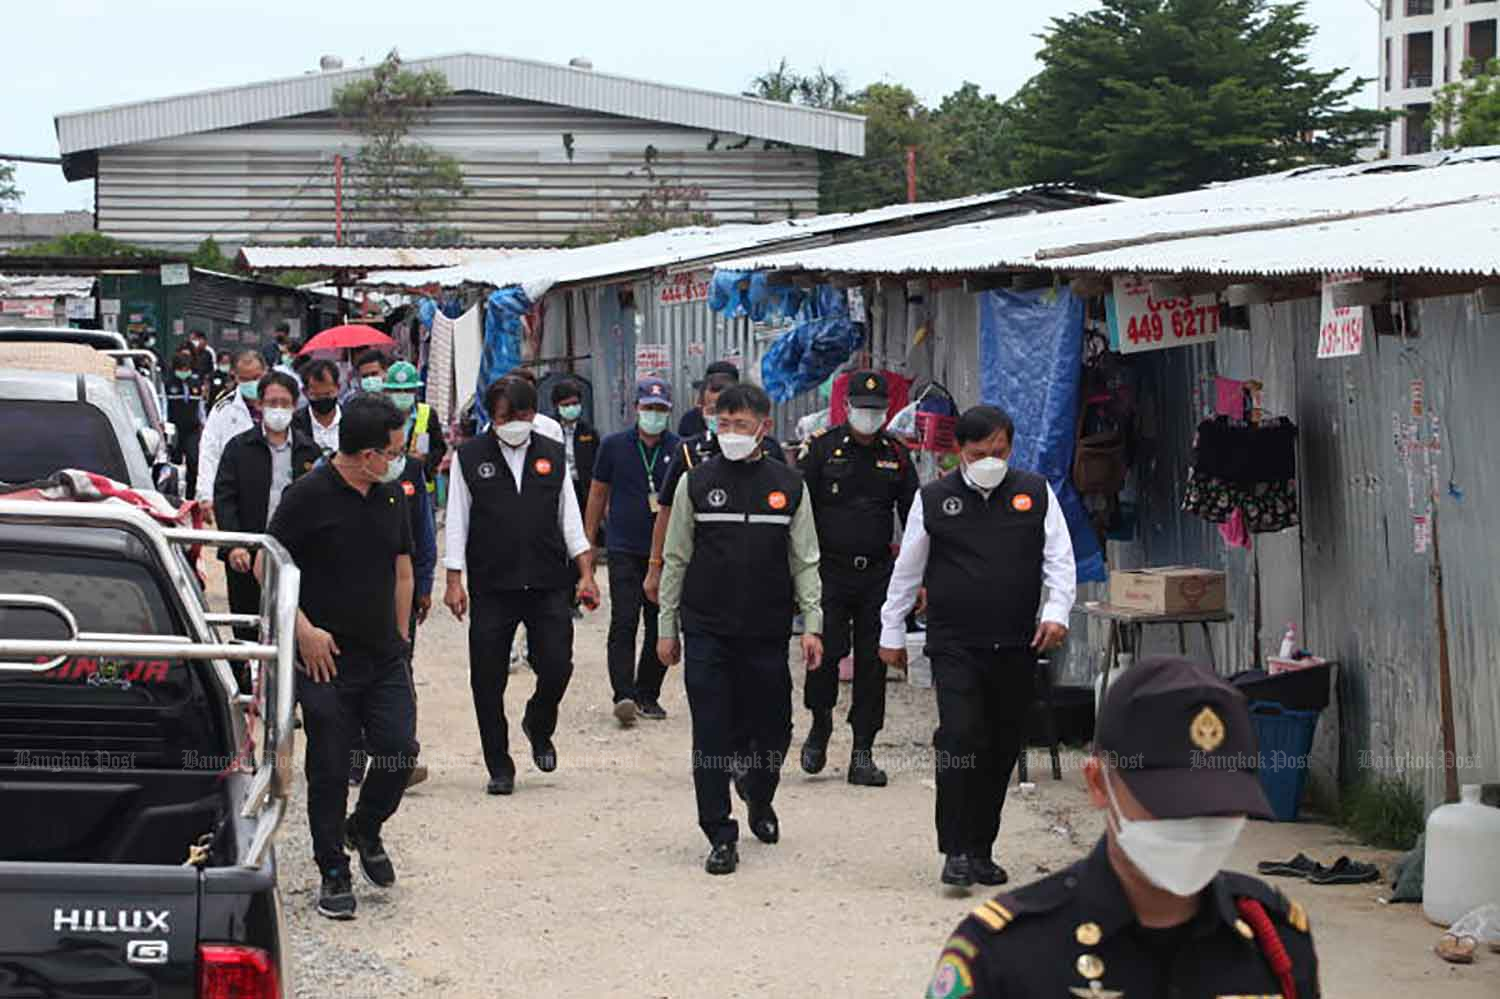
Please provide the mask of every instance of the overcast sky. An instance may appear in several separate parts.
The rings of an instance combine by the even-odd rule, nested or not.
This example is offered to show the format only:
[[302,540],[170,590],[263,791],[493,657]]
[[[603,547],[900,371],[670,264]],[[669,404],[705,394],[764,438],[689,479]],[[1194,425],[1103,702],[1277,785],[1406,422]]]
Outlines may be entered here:
[[[677,0],[559,0],[549,3],[442,0],[438,3],[382,0],[30,0],[13,0],[7,15],[4,76],[0,89],[0,153],[57,156],[54,114],[294,75],[316,67],[320,54],[340,54],[348,66],[377,61],[394,45],[408,58],[469,50],[559,62],[585,54],[599,71],[735,93],[784,55],[798,68],[827,67],[856,87],[879,79],[905,83],[932,104],[968,79],[1005,98],[1036,71],[1037,35],[1052,17],[1095,6],[1091,0],[902,0],[768,0],[735,6]],[[1317,68],[1351,67],[1364,76],[1375,76],[1378,18],[1363,0],[1308,0],[1309,16],[1320,29],[1311,53]],[[65,181],[58,166],[18,164],[17,175],[26,212],[92,208],[92,183]]]

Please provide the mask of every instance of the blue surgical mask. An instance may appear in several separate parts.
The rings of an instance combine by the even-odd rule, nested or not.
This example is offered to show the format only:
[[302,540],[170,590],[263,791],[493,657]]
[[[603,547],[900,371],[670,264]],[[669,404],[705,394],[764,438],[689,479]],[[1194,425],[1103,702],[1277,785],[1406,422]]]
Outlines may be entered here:
[[559,415],[563,420],[570,421],[575,421],[579,419],[582,412],[582,408],[580,404],[568,404],[559,407]]
[[717,424],[716,415],[706,415],[704,417],[706,432],[709,437],[715,436],[717,432]]
[[387,394],[387,398],[395,405],[397,409],[404,413],[409,412],[415,404],[415,393],[407,392],[391,392]]
[[251,381],[239,383],[238,388],[239,393],[245,400],[250,401],[258,400],[259,396],[259,381]]
[[381,392],[384,386],[385,380],[383,375],[374,375],[372,376],[365,376],[360,379],[360,385],[362,390],[369,393],[376,393]]

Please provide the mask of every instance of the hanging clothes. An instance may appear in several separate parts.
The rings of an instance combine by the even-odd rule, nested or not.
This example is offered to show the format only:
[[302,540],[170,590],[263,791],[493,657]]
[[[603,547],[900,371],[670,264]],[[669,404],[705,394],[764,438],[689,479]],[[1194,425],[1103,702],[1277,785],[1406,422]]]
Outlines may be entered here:
[[1200,423],[1195,439],[1192,463],[1184,496],[1183,509],[1215,524],[1228,524],[1239,510],[1249,533],[1272,533],[1299,524],[1299,512],[1295,478],[1297,427],[1285,418],[1258,425],[1240,423],[1221,416]]

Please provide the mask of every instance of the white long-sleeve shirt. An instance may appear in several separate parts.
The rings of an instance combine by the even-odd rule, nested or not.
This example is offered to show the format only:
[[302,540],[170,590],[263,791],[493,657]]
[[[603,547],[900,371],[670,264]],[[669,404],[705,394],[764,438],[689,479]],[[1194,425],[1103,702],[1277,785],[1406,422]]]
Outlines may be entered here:
[[230,439],[254,425],[253,418],[244,399],[235,387],[232,394],[213,408],[206,421],[199,441],[198,472],[195,495],[198,499],[212,501],[217,470],[225,447]]
[[[460,463],[459,454],[455,450],[452,454],[446,512],[444,565],[447,569],[462,571],[466,569],[466,549],[472,501]],[[578,505],[576,490],[570,487],[559,489],[558,519],[569,558],[576,558],[590,549]],[[522,488],[526,456],[529,445],[514,449],[502,443],[500,449],[518,490]]]
[[[880,642],[881,647],[896,649],[905,648],[905,621],[913,608],[924,577],[930,552],[931,539],[925,527],[921,492],[918,491],[908,516],[901,546],[881,613],[882,628]],[[1041,620],[1066,626],[1076,597],[1076,566],[1069,532],[1057,498],[1049,484],[1047,488],[1048,507],[1044,522],[1044,539],[1042,574],[1047,596],[1040,615]],[[977,488],[964,477],[965,484],[988,499],[988,492]]]
[[533,431],[551,439],[560,444],[565,444],[565,435],[561,424],[555,419],[543,413],[536,413],[533,417]]

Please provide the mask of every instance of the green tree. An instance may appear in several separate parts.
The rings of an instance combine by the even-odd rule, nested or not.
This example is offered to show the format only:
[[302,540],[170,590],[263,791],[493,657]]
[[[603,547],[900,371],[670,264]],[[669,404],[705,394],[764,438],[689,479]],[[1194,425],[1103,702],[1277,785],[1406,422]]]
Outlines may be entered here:
[[1390,114],[1350,108],[1347,101],[1369,81],[1345,78],[1347,70],[1317,71],[1309,68],[1307,46],[1316,29],[1304,19],[1305,3],[1262,0],[1101,0],[1099,9],[1055,19],[1043,36],[1042,69],[1013,99],[1016,177],[1025,182],[1076,180],[1125,194],[1152,195],[1313,163],[1350,162]]
[[117,258],[123,261],[160,256],[157,252],[130,244],[96,231],[92,230],[58,236],[25,249],[27,255],[65,257]]
[[957,197],[1005,189],[1011,181],[1013,162],[1010,110],[995,95],[982,93],[977,83],[965,82],[958,90],[943,99],[933,114],[946,162],[946,172],[940,197]]
[[1474,60],[1466,60],[1463,69],[1465,80],[1451,83],[1440,88],[1433,103],[1431,121],[1443,123],[1445,131],[1438,138],[1438,145],[1443,148],[1471,147],[1500,143],[1500,61],[1492,60],[1480,67]]
[[378,232],[377,241],[413,241],[432,238],[466,190],[458,160],[410,137],[411,128],[425,121],[436,102],[452,92],[443,73],[431,69],[418,73],[403,69],[399,54],[393,49],[368,77],[343,86],[334,93],[334,106],[339,115],[365,139],[356,159],[350,166],[348,180],[353,190],[353,216],[369,232]]
[[0,211],[9,210],[19,205],[22,192],[15,184],[14,163],[0,161]]
[[211,236],[205,238],[198,246],[189,258],[189,262],[196,268],[221,272],[228,272],[233,270],[234,262],[229,258],[225,256],[216,241]]

